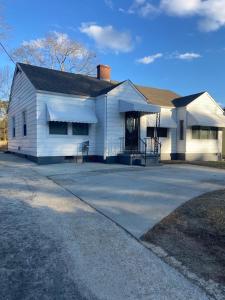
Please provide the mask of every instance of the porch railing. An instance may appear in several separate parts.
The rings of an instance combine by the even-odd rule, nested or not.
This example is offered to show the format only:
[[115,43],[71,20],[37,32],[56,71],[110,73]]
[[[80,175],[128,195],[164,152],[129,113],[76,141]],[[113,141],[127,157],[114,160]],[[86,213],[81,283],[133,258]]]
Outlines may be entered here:
[[149,137],[142,139],[143,138],[139,138],[139,146],[137,150],[135,149],[126,149],[125,142],[125,137],[121,137],[120,140],[120,153],[129,153],[134,154],[141,153],[146,155],[149,154],[153,154],[155,155],[160,154],[161,150],[161,143],[160,143],[158,138],[154,137]]

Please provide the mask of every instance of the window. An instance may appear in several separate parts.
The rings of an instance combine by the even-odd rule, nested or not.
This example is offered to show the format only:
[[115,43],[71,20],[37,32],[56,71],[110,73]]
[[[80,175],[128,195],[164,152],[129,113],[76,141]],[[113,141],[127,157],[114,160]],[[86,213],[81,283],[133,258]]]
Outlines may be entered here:
[[147,137],[149,137],[153,138],[154,136],[154,127],[147,127]]
[[[166,138],[168,135],[168,128],[158,128],[157,131],[157,136],[162,138]],[[153,127],[147,127],[147,137],[154,137],[154,132],[155,128]]]
[[49,124],[49,134],[50,134],[67,135],[68,133],[68,124],[65,122],[60,122],[50,121]]
[[72,126],[72,131],[73,135],[88,135],[89,133],[89,124],[85,123],[73,123]]
[[158,137],[166,138],[168,135],[168,129],[166,128],[158,128]]
[[12,117],[12,137],[15,137],[16,135],[16,130],[15,117]]
[[27,134],[27,120],[25,119],[27,119],[26,115],[26,111],[25,110],[22,114],[23,124],[23,135],[26,136]]
[[192,139],[218,139],[218,128],[214,127],[195,126],[194,126],[192,128]]
[[184,120],[180,120],[180,140],[184,140]]

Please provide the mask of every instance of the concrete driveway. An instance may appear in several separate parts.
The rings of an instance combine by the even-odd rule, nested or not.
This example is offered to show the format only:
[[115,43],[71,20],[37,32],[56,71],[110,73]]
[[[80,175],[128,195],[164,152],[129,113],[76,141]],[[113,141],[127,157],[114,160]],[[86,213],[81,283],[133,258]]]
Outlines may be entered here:
[[[0,155],[0,299],[6,299],[10,300],[19,299],[28,300],[32,299],[103,300],[122,300],[126,299],[135,300],[169,300],[173,299],[182,300],[212,299],[205,292],[174,269],[168,265],[110,220],[70,193],[41,174],[56,171],[65,171],[69,173],[67,183],[75,176],[81,181],[98,177],[97,165],[60,165],[39,167],[29,162],[10,155]],[[100,174],[105,173],[107,178],[114,175],[116,179],[123,170],[113,166],[115,173],[107,171],[106,166],[102,165]],[[132,171],[137,175],[138,171]]]
[[54,181],[85,201],[121,225],[137,237],[139,237],[162,219],[187,200],[206,192],[223,188],[225,187],[225,171],[203,167],[187,165],[166,165],[155,167],[139,167],[116,165],[94,164],[89,164],[80,165],[68,164],[45,166],[38,166],[37,169],[41,174],[49,177]]

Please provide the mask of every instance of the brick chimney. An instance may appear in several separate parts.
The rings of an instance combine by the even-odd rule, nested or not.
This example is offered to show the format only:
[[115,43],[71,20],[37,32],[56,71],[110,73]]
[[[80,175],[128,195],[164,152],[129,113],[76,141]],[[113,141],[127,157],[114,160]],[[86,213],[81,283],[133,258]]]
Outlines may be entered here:
[[111,67],[107,65],[101,65],[101,64],[97,66],[97,79],[101,80],[110,81],[111,77]]

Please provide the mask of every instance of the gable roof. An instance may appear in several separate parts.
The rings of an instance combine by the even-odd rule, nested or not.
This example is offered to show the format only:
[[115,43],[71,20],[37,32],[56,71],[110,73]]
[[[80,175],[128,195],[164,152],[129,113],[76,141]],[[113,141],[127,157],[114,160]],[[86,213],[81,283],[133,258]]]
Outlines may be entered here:
[[100,95],[105,94],[120,84],[115,84],[95,78],[94,77],[77,74],[60,71],[41,67],[20,63],[16,64],[18,65],[26,75],[33,85],[37,90],[59,93],[74,95],[86,96],[95,97]]
[[[95,97],[106,94],[110,91],[118,86],[124,82],[113,81],[109,82],[95,78],[90,76],[60,71],[56,70],[22,63],[17,63],[17,66],[24,72],[35,88],[36,90],[52,92],[73,95]],[[134,85],[141,94],[146,98],[149,103],[161,106],[174,107],[179,107],[186,106],[204,93],[204,92],[183,97],[172,91],[168,90],[149,87],[138,85]]]
[[176,108],[177,107],[181,107],[186,106],[192,102],[205,93],[206,92],[202,92],[200,93],[194,94],[183,97],[178,97],[180,98],[175,99],[172,101]]

